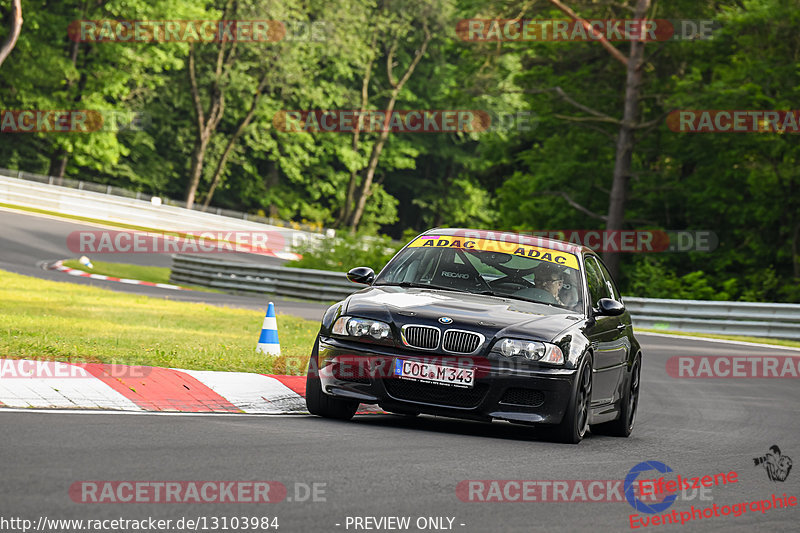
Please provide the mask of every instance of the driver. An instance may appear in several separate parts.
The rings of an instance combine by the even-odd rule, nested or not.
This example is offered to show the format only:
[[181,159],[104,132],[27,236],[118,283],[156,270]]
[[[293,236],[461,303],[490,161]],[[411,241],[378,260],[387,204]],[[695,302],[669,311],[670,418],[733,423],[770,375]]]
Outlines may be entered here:
[[536,270],[540,270],[535,277],[536,287],[541,289],[551,294],[557,303],[562,306],[567,304],[560,298],[561,289],[565,282],[564,276],[563,272],[556,268],[543,264]]

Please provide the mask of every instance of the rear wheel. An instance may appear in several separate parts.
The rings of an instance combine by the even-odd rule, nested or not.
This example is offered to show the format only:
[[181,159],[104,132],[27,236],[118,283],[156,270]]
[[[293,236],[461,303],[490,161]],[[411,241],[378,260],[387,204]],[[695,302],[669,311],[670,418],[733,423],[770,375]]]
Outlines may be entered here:
[[318,371],[319,366],[318,361],[318,340],[313,350],[307,374],[306,389],[306,402],[308,410],[311,414],[323,417],[344,420],[349,420],[354,416],[359,404],[357,401],[339,399],[328,395],[322,391],[321,382]]
[[564,418],[556,430],[556,438],[561,442],[576,444],[580,442],[586,434],[589,426],[588,422],[589,418],[592,389],[592,361],[591,356],[587,355],[579,368],[576,378],[576,387],[568,405]]
[[608,435],[622,437],[628,437],[632,432],[637,411],[640,385],[641,356],[637,355],[632,366],[629,379],[625,391],[621,400],[621,405],[619,419],[593,427],[593,431]]

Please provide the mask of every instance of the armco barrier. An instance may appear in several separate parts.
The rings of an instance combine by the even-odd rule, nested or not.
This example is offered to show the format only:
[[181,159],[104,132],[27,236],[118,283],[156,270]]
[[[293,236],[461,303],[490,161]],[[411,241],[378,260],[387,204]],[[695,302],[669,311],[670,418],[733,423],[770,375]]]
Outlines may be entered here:
[[[800,304],[790,304],[655,299],[626,297],[624,301],[632,316],[635,327],[687,332],[710,333],[791,339],[800,339]],[[244,263],[192,255],[174,255],[171,283],[186,283],[232,291],[268,293],[320,301],[332,301],[342,299],[363,287],[347,281],[345,273]]]
[[653,299],[626,297],[624,301],[632,316],[635,327],[687,332],[709,333],[791,339],[800,340],[800,304],[790,304],[685,300]]
[[[110,185],[66,178],[60,178],[23,171],[0,168],[0,177],[14,178],[23,181],[99,193],[106,195],[128,198],[133,198],[150,202],[154,196],[141,192]],[[316,225],[287,221],[271,217],[250,214],[239,211],[210,206],[205,208],[199,204],[195,204],[192,210],[204,213],[210,213],[236,219],[312,233],[323,232],[327,234],[331,232]],[[177,200],[162,196],[158,196],[157,201],[164,205],[185,208],[187,204],[183,201]]]
[[249,292],[266,293],[326,302],[340,300],[364,287],[348,281],[344,273],[239,262],[191,255],[174,255],[170,279],[172,283],[190,284],[236,292]]
[[[273,250],[279,252],[288,251],[290,247],[310,238],[319,238],[318,234],[241,219],[188,209],[171,205],[155,205],[148,200],[113,195],[89,190],[69,188],[47,183],[40,183],[7,176],[0,173],[0,203],[4,203],[41,209],[62,214],[81,216],[167,231],[245,231],[278,232],[283,238],[285,248]],[[86,183],[87,187],[91,185],[103,189],[107,187]]]

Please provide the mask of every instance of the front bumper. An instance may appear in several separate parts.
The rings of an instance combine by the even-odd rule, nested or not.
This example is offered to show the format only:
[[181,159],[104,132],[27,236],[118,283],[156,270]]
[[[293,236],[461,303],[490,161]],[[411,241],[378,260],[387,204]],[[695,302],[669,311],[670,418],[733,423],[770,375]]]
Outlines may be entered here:
[[344,341],[328,337],[319,337],[319,373],[322,389],[326,394],[370,404],[378,404],[387,411],[412,412],[481,420],[499,419],[528,424],[558,424],[563,417],[572,392],[576,369],[542,367],[528,368],[523,364],[505,365],[503,360],[483,357],[463,357],[447,356],[456,366],[465,365],[475,369],[475,382],[473,388],[461,388],[397,378],[392,373],[395,358],[444,364],[442,355],[400,349],[392,347]]

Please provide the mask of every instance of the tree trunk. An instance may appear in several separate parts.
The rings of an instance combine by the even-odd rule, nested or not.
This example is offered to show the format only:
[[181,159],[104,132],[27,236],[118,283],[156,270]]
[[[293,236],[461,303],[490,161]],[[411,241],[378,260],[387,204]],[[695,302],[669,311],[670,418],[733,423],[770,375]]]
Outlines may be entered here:
[[[58,186],[62,184],[69,158],[68,152],[62,148],[58,148],[51,158],[51,162],[48,174],[56,178],[55,182]],[[69,55],[72,66],[77,69],[77,60],[80,47],[80,42],[76,40],[70,44]],[[76,95],[73,99],[74,102],[80,102],[82,98],[82,92],[85,87],[87,79],[85,72],[81,72]],[[74,83],[73,78],[66,80],[66,91],[68,94]],[[82,17],[85,17],[86,11],[86,2],[84,2],[82,13]]]
[[414,71],[419,62],[424,55],[431,38],[431,34],[426,23],[423,28],[425,33],[425,38],[405,72],[399,80],[395,81],[392,74],[394,55],[397,45],[397,40],[393,43],[388,54],[386,63],[388,80],[392,88],[389,102],[386,111],[386,120],[380,136],[372,151],[367,171],[358,193],[355,208],[348,222],[349,229],[354,233],[363,215],[367,199],[371,193],[372,184],[381,153],[389,134],[390,119],[399,93]]
[[[192,155],[190,174],[185,196],[186,208],[191,209],[195,203],[196,194],[203,172],[203,165],[208,145],[224,113],[225,105],[224,81],[234,60],[237,40],[234,40],[226,57],[227,40],[223,39],[218,43],[218,48],[213,81],[209,96],[209,108],[207,113],[204,111],[197,81],[196,74],[194,44],[189,44],[188,71],[195,114],[197,131],[195,143]],[[228,0],[220,20],[227,20],[233,4],[232,0]]]
[[211,185],[205,199],[203,206],[203,212],[207,209],[210,203],[216,188],[220,181],[228,159],[238,139],[243,133],[254,117],[258,103],[266,86],[269,72],[265,72],[260,81],[252,98],[251,105],[245,117],[241,120],[234,133],[230,138],[215,170]]
[[21,32],[23,21],[22,15],[21,0],[12,0],[11,7],[11,25],[9,33],[4,41],[0,45],[0,66],[4,62],[14,47]]
[[[368,105],[369,87],[371,76],[372,67],[374,62],[374,56],[372,56],[367,63],[362,81],[361,100],[360,112],[355,130],[353,133],[352,146],[353,150],[357,155],[360,145],[360,131],[363,124],[363,116]],[[352,215],[358,178],[360,170],[351,170],[351,171],[344,203],[341,208],[334,226],[338,228],[347,222]],[[377,36],[377,32],[373,31],[371,46],[373,50],[376,46]]]
[[197,131],[191,162],[191,168],[185,196],[186,208],[191,209],[194,204],[197,190],[203,171],[203,164],[209,142],[224,112],[224,94],[219,85],[222,66],[222,56],[224,52],[224,41],[221,42],[217,65],[217,75],[214,81],[210,96],[209,110],[207,116],[203,108],[196,77],[194,45],[190,44],[188,63],[188,74],[190,79],[191,89],[195,112]]
[[56,178],[55,183],[57,185],[62,185],[68,159],[66,152],[62,147],[56,151],[51,158],[48,173],[48,175]]
[[[367,199],[371,192],[371,188],[378,162],[389,133],[387,120],[386,125],[372,151],[367,172],[360,188],[358,197],[355,208],[348,223],[352,233],[354,233],[359,223],[364,211]],[[393,95],[387,108],[385,116],[389,117],[393,111],[395,103],[395,95]]]
[[189,210],[193,207],[197,188],[202,174],[204,160],[208,144],[210,137],[205,135],[201,130],[196,138],[193,150],[191,162],[190,178],[187,186],[186,195],[186,206]]
[[[644,41],[632,40],[626,71],[625,96],[622,122],[618,135],[612,186],[609,201],[609,206],[606,230],[611,231],[623,230],[624,222],[626,196],[629,178],[631,173],[632,157],[635,144],[634,134],[638,119],[640,99],[640,88],[642,80],[642,66],[644,54]],[[612,276],[618,279],[619,269],[619,253],[604,251],[603,258]],[[634,19],[643,19],[646,15],[650,5],[650,0],[638,0],[635,8]]]
[[792,236],[792,242],[791,246],[792,254],[793,274],[796,279],[800,279],[800,221],[794,225]]

